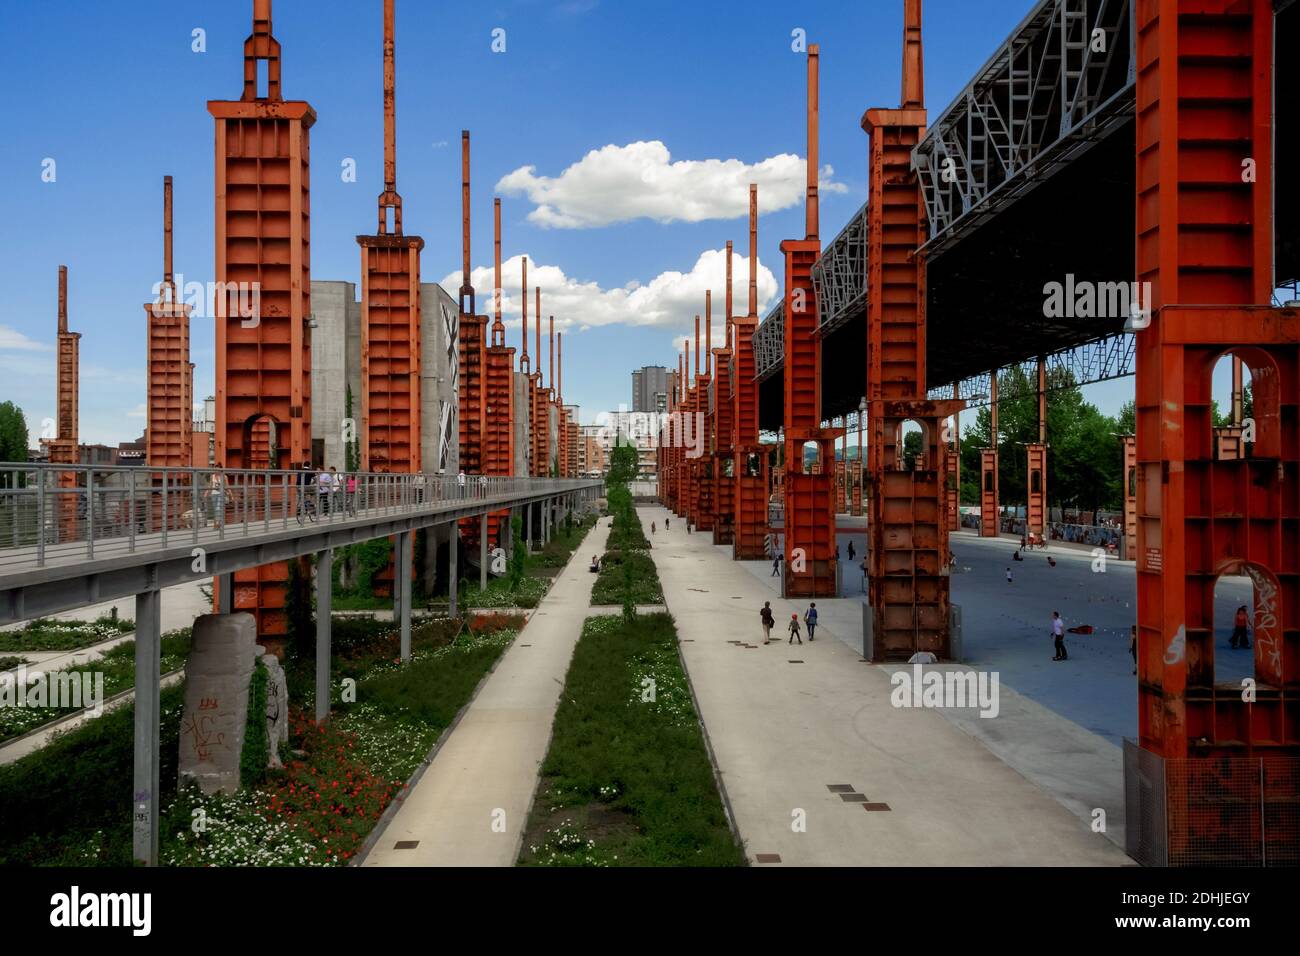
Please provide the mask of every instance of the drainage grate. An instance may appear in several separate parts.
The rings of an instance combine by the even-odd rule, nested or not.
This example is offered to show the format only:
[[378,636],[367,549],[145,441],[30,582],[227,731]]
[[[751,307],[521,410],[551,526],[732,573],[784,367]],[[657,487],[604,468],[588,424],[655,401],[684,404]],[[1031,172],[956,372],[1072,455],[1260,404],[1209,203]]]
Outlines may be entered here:
[[841,792],[840,795],[843,802],[850,802],[863,803],[867,799],[864,794],[856,792]]
[[775,863],[781,863],[781,858],[779,854],[771,853],[760,853],[755,856],[756,862],[760,864]]
[[827,786],[828,790],[833,793],[850,793],[854,791],[853,786],[848,784],[832,784]]
[[401,841],[397,841],[394,846],[394,850],[410,850],[418,847],[419,841],[417,840],[405,840]]
[[890,811],[891,809],[887,803],[872,803],[868,802],[863,804],[864,811]]
[[804,663],[804,660],[788,660],[788,663],[795,664],[800,664]]

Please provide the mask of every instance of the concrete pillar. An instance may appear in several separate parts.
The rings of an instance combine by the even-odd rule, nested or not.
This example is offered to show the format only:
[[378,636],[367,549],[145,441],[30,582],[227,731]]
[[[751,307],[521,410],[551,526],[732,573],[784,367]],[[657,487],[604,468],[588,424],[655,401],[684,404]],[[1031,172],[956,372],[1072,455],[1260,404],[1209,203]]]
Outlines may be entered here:
[[160,750],[160,591],[141,592],[136,597],[133,805],[133,857],[137,864],[156,866],[158,861]]
[[234,613],[234,572],[219,574],[216,579],[217,599],[216,613]]
[[316,632],[315,665],[315,719],[318,725],[328,720],[331,704],[331,685],[330,676],[332,621],[332,572],[333,550],[327,549],[317,553],[316,574]]
[[458,524],[455,522],[450,523],[449,554],[449,616],[455,618],[458,612],[457,603],[458,571],[457,564],[459,536]]
[[488,550],[488,534],[489,516],[485,511],[480,517],[480,590],[485,591],[487,586]]
[[412,532],[408,531],[397,534],[397,553],[400,557],[396,563],[398,575],[394,590],[398,598],[400,609],[399,625],[400,631],[400,657],[403,662],[409,661],[411,654],[412,569],[411,538]]

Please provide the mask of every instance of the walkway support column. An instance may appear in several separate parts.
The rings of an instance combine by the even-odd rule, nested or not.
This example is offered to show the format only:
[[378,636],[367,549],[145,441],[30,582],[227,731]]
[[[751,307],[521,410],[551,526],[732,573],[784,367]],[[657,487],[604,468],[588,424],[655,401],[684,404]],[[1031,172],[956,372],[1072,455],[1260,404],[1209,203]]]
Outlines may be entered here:
[[480,517],[480,590],[485,591],[487,586],[488,548],[488,515],[485,511]]
[[317,553],[315,586],[316,592],[315,700],[315,720],[318,725],[323,724],[329,717],[331,705],[331,690],[332,582],[333,549],[327,549]]
[[1027,445],[1027,496],[1026,519],[1027,531],[1046,537],[1047,523],[1046,468],[1047,390],[1045,357],[1039,356],[1037,364],[1037,395],[1038,441]]
[[990,374],[990,446],[981,450],[981,462],[980,497],[981,514],[980,537],[997,537],[999,533],[999,466],[998,391],[998,370],[994,369]]
[[449,540],[449,580],[448,584],[449,592],[449,617],[454,618],[458,616],[457,598],[459,574],[457,564],[458,560],[459,526],[458,522],[453,522],[448,525],[450,531]]
[[217,613],[234,613],[234,581],[235,577],[233,572],[216,575],[216,607]]
[[160,755],[160,591],[141,592],[136,597],[135,670],[133,789],[133,857],[137,864],[156,866],[158,861]]
[[412,578],[412,557],[411,538],[412,532],[408,531],[397,534],[397,551],[398,559],[396,569],[398,577],[395,593],[399,596],[400,610],[399,626],[400,630],[400,655],[403,662],[410,661],[411,652]]

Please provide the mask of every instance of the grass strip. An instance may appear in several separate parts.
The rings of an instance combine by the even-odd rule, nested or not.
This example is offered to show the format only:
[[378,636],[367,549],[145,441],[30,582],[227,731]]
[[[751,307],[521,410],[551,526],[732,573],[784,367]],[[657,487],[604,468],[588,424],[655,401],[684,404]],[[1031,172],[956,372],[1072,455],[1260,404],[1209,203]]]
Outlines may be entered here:
[[744,866],[746,860],[730,831],[678,653],[676,630],[668,614],[587,618],[570,666],[524,840],[519,864],[546,866]]

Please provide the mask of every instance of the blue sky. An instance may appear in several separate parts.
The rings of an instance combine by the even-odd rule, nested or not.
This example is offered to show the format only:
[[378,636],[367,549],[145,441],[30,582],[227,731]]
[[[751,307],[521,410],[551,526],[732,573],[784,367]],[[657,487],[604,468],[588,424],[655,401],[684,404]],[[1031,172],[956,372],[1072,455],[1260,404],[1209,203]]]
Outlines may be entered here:
[[[779,175],[780,157],[804,157],[804,57],[790,49],[796,27],[821,46],[821,141],[823,238],[829,240],[866,197],[866,137],[858,124],[864,108],[898,101],[902,2],[724,3],[527,0],[494,3],[397,0],[398,174],[406,231],[424,236],[423,277],[436,282],[459,270],[459,134],[466,127],[473,135],[474,268],[490,267],[492,190],[507,176],[516,187],[503,200],[504,256],[529,255],[530,281],[543,284],[543,307],[565,331],[565,399],[581,406],[583,421],[630,399],[630,370],[645,364],[676,365],[675,343],[703,309],[702,289],[727,238],[746,252],[744,164]],[[118,443],[144,430],[144,304],[161,276],[161,180],[175,176],[175,266],[189,281],[213,279],[213,132],[206,100],[239,98],[243,42],[251,26],[251,0],[45,0],[38,4],[5,3],[0,14],[0,76],[6,92],[6,131],[0,149],[0,397],[21,403],[34,425],[53,413],[56,270],[68,263],[70,323],[82,337],[82,440]],[[376,197],[382,188],[381,3],[377,0],[275,0],[274,33],[282,44],[284,96],[309,101],[319,115],[312,134],[312,277],[358,280],[356,234],[374,231]],[[932,113],[941,110],[1029,9],[1030,0],[926,0],[925,15],[926,94]],[[576,212],[564,208],[584,169],[599,181],[599,163],[561,175],[595,149],[624,176],[645,164],[666,207],[648,217],[618,196]],[[802,206],[773,210],[760,194],[760,264],[780,276],[779,241],[802,234]],[[210,321],[196,319],[191,334],[197,399],[212,391],[214,333]],[[1131,380],[1089,388],[1089,398],[1111,413],[1132,393]],[[704,202],[693,212],[672,213],[677,182]],[[492,53],[493,29],[505,29],[506,52]],[[342,181],[341,163],[356,160],[357,182]],[[191,50],[194,29],[205,30],[206,53]],[[41,181],[46,157],[56,161],[56,181]],[[710,168],[720,183],[742,183],[710,195]],[[721,329],[721,282],[715,287],[715,329]],[[778,288],[764,275],[762,309]]]

